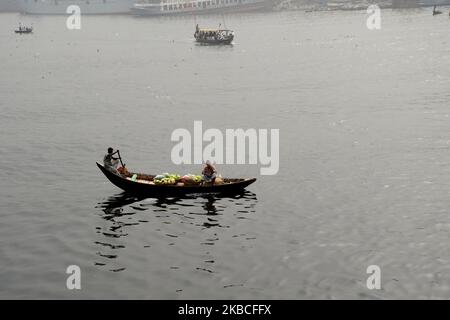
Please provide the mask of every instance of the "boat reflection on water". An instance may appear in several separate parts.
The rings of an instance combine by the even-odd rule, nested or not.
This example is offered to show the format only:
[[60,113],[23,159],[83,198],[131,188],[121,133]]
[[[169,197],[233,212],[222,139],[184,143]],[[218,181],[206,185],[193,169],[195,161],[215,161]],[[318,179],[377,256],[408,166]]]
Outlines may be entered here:
[[[214,241],[218,241],[222,233],[242,223],[242,219],[249,219],[256,212],[257,196],[248,190],[237,194],[229,195],[208,194],[167,198],[148,198],[122,193],[110,197],[96,206],[97,212],[101,218],[96,229],[97,235],[95,241],[97,258],[94,264],[100,267],[106,267],[110,271],[123,271],[127,268],[122,263],[118,262],[119,254],[129,246],[136,250],[136,247],[144,248],[157,247],[161,250],[163,245],[174,245],[179,241],[185,242],[186,238],[198,238],[196,243],[191,244],[198,252],[198,246],[206,244],[213,245]],[[214,237],[205,230],[212,230]]]
[[197,195],[179,197],[163,198],[155,198],[141,197],[128,194],[124,192],[111,196],[104,201],[98,204],[95,208],[100,208],[107,215],[113,215],[117,214],[120,216],[124,207],[131,205],[147,199],[154,199],[155,201],[150,203],[152,206],[161,207],[168,204],[184,206],[183,200],[196,200],[194,199],[206,200],[203,206],[205,210],[205,214],[216,214],[217,210],[215,208],[214,204],[217,200],[224,199],[241,199],[257,201],[256,194],[249,191],[244,190],[240,193],[231,195],[210,194],[195,196]]

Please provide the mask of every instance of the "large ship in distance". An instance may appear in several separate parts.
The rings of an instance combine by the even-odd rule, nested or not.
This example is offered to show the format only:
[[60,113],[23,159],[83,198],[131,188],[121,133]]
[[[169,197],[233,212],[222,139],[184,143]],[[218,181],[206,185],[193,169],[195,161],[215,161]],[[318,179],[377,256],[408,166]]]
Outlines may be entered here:
[[17,0],[19,3],[19,7],[22,12],[30,14],[67,14],[67,8],[72,5],[80,6],[81,14],[111,14],[130,13],[131,8],[135,2],[135,0]]
[[141,15],[162,15],[185,14],[191,13],[193,14],[208,13],[237,12],[252,11],[266,9],[272,7],[272,1],[268,0],[147,0],[135,4],[132,9],[133,13]]
[[19,11],[19,9],[18,0],[0,0],[0,12],[14,12]]

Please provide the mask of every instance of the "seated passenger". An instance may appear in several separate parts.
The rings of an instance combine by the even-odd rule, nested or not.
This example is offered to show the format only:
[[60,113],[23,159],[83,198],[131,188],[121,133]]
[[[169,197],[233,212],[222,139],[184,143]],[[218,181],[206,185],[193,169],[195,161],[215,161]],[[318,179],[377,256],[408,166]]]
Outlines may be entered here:
[[205,166],[202,172],[202,184],[206,183],[210,184],[214,184],[216,178],[217,172],[216,168],[213,165],[208,159],[205,164]]

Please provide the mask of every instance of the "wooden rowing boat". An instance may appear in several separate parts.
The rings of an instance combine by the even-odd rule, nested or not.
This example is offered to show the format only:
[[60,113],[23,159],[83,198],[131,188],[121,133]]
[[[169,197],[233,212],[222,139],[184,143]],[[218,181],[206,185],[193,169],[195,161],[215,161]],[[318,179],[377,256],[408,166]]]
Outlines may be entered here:
[[[152,196],[180,196],[188,194],[201,194],[212,193],[227,194],[240,192],[252,183],[256,181],[256,178],[244,179],[230,179],[224,178],[224,183],[220,185],[186,185],[182,186],[174,185],[156,185],[151,183],[155,175],[142,174],[138,173],[130,173],[126,175],[115,173],[105,168],[104,166],[97,162],[98,167],[111,183],[128,193]],[[129,177],[135,174],[137,175],[136,181],[131,180]]]
[[227,45],[231,44],[234,38],[234,33],[232,30],[224,29],[200,29],[197,25],[194,37],[198,43],[212,45]]
[[15,33],[20,34],[28,34],[33,33],[33,29],[31,28],[18,28],[20,29],[16,29],[15,32]]

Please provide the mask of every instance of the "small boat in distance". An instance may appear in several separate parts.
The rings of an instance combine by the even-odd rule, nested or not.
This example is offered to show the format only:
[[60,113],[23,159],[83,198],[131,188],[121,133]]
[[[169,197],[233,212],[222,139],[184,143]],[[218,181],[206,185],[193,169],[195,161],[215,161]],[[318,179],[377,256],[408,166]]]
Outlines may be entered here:
[[436,10],[436,6],[437,5],[433,6],[433,12],[432,10],[433,17],[435,15],[442,14],[442,11]]
[[256,178],[244,179],[245,178],[233,179],[223,179],[223,184],[217,185],[185,185],[181,186],[177,185],[158,185],[153,183],[155,175],[144,174],[129,172],[122,174],[113,172],[97,162],[98,167],[110,182],[127,193],[135,195],[155,196],[160,197],[181,196],[189,194],[207,194],[211,193],[218,194],[235,194],[243,191],[249,185],[256,181]]
[[221,44],[230,45],[234,38],[234,33],[232,30],[224,29],[200,29],[197,24],[196,29],[194,37],[198,43],[209,44],[214,45]]
[[20,34],[28,34],[33,32],[33,27],[29,27],[23,26],[20,24],[19,23],[19,28],[15,30],[15,33]]

